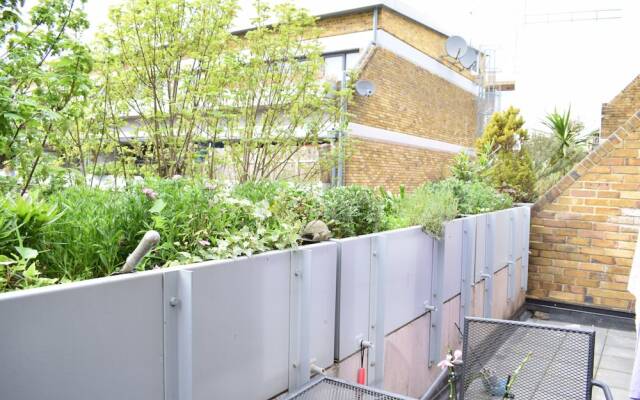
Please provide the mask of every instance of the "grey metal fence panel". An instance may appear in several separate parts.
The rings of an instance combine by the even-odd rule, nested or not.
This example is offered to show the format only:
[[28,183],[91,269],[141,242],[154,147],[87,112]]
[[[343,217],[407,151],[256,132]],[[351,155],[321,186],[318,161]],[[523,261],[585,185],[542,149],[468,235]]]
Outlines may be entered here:
[[358,350],[361,340],[366,339],[368,335],[369,305],[369,286],[371,258],[371,240],[369,236],[338,240],[340,248],[338,279],[339,283],[338,296],[335,357],[341,361]]
[[94,399],[125,399],[156,400],[164,398],[163,379],[163,346],[162,273],[150,272],[131,275],[92,280],[66,285],[0,295],[0,391],[0,398],[16,400],[51,399],[79,400]]
[[265,399],[276,395],[288,387],[290,270],[291,258],[289,250],[218,263],[206,263],[187,268],[193,272],[192,288],[193,392],[193,400],[220,398]]
[[456,219],[445,224],[444,241],[444,261],[442,297],[443,302],[447,301],[459,294],[461,289],[462,255],[463,219]]
[[482,214],[473,217],[476,222],[476,239],[475,270],[474,274],[475,284],[483,280],[482,275],[485,269],[486,258],[487,225],[487,214]]
[[511,212],[509,209],[491,213],[487,216],[492,219],[492,227],[495,237],[493,241],[493,271],[495,272],[507,266],[509,259],[508,259],[511,236],[510,216]]
[[324,243],[317,245],[303,247],[312,251],[311,267],[312,271],[311,292],[311,299],[310,356],[316,365],[325,368],[333,364],[334,358],[334,349],[336,309],[337,243]]
[[385,269],[384,287],[385,291],[385,334],[390,333],[425,313],[425,302],[429,301],[431,290],[431,277],[433,242],[431,237],[423,233],[420,227],[415,227],[385,233],[387,250],[386,257],[388,264]]

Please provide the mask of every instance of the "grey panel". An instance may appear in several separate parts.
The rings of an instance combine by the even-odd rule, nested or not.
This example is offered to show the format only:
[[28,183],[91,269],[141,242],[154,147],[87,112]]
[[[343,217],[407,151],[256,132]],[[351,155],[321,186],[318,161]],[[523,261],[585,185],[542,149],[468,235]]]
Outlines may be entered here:
[[500,211],[488,214],[488,218],[490,218],[493,225],[493,231],[495,235],[494,243],[493,271],[495,272],[505,267],[508,263],[509,249],[512,235],[509,217],[511,213],[510,209]]
[[342,360],[357,351],[361,340],[366,339],[368,335],[369,303],[369,287],[371,256],[371,240],[369,236],[337,240],[340,247],[340,263],[338,273],[339,284],[338,291],[338,303],[336,335],[337,341],[335,356],[338,360]]
[[394,231],[386,233],[387,248],[384,284],[385,296],[385,335],[406,324],[425,313],[425,302],[429,300],[431,289],[431,278],[433,239],[417,227]]
[[156,400],[164,398],[163,379],[163,338],[162,277],[160,273],[152,272],[93,280],[72,284],[5,294],[0,299],[0,398],[16,400],[51,399],[77,400],[96,399],[125,399]]
[[202,264],[187,268],[193,272],[192,285],[193,391],[193,400],[201,400],[214,398],[263,399],[274,396],[288,387],[289,319],[290,251],[282,251],[217,263]]
[[476,244],[475,249],[476,253],[475,258],[475,272],[474,274],[476,283],[482,281],[482,274],[485,267],[486,260],[487,220],[487,214],[482,214],[473,217],[476,221]]
[[442,295],[443,303],[459,294],[461,287],[460,288],[462,269],[462,245],[463,223],[463,219],[457,219],[449,222],[445,225],[445,231],[444,235],[445,239],[444,254],[443,288]]
[[312,250],[312,285],[311,303],[310,354],[316,365],[325,368],[333,364],[334,356],[334,350],[336,306],[337,243],[325,243],[304,248]]

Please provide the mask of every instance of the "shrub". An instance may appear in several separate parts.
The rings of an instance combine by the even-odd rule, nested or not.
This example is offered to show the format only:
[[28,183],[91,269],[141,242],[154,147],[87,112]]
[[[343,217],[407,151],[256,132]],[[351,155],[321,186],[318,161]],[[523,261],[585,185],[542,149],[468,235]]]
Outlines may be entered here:
[[151,201],[142,193],[133,186],[122,191],[95,189],[84,186],[79,186],[64,189],[50,196],[50,202],[59,206],[63,213],[55,223],[47,225],[43,230],[42,238],[39,243],[32,243],[30,246],[40,251],[38,258],[47,277],[58,277],[71,280],[84,279],[104,276],[113,272],[123,264],[126,258],[135,247],[145,231],[145,222],[149,217],[148,210],[151,206]]
[[427,184],[420,187],[400,201],[398,208],[398,216],[396,220],[396,228],[416,225],[421,225],[424,231],[437,238],[442,237],[444,223],[454,218],[458,215],[458,202],[451,187],[447,185],[439,185]]
[[326,223],[332,232],[334,237],[341,238],[377,232],[384,229],[385,215],[384,216],[385,204],[385,199],[372,189],[356,186],[347,186],[328,189],[322,196],[322,203],[323,211],[321,219]]
[[484,213],[511,207],[513,202],[510,196],[504,193],[500,193],[490,185],[481,180],[464,181],[454,178],[450,178],[432,184],[432,191],[444,187],[451,190],[457,201],[460,214],[475,214]]
[[536,179],[531,159],[525,150],[515,153],[499,153],[490,170],[490,181],[494,187],[501,191],[509,194],[516,202],[527,202],[534,201],[537,195],[535,189]]
[[495,188],[509,194],[515,201],[532,201],[536,198],[535,183],[536,179],[531,159],[526,148],[526,143],[528,139],[528,131],[523,128],[524,122],[517,108],[511,107],[505,111],[494,113],[490,121],[485,128],[483,134],[476,143],[476,149],[479,159],[485,161],[486,180]]

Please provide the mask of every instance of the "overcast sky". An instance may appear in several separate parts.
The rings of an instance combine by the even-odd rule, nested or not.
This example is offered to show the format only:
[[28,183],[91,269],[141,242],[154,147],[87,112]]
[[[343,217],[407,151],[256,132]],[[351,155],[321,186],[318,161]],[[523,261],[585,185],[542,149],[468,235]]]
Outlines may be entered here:
[[[640,73],[640,53],[637,42],[640,35],[640,1],[632,0],[400,0],[447,33],[460,35],[477,47],[495,50],[495,65],[499,73],[498,79],[516,81],[516,91],[503,95],[502,108],[513,105],[521,109],[530,128],[537,128],[545,114],[556,107],[563,109],[571,105],[573,114],[585,123],[588,129],[599,129],[601,104],[611,99]],[[315,13],[338,7],[345,8],[362,4],[364,0],[297,0],[293,2]],[[105,22],[108,7],[123,0],[88,0],[85,8],[94,27]],[[247,20],[253,0],[239,0],[243,11],[239,19]],[[596,16],[616,18],[581,21],[575,20],[596,18]],[[613,10],[596,13],[595,10]]]

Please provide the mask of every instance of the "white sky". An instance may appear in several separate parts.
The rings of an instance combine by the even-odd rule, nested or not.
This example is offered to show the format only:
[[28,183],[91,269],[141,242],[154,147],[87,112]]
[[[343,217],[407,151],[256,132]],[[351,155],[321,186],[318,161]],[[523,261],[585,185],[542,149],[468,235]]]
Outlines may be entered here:
[[[637,40],[640,36],[640,1],[633,0],[400,0],[448,33],[462,36],[476,47],[492,49],[496,52],[495,60],[500,80],[516,80],[516,91],[503,95],[502,108],[513,105],[521,109],[530,128],[540,128],[540,120],[555,107],[563,109],[571,105],[573,114],[585,123],[588,129],[599,129],[601,104],[610,100],[640,73],[640,53]],[[570,14],[550,15],[552,20],[575,18],[595,15],[575,12],[605,9],[620,9],[603,15],[618,15],[619,19],[574,22],[524,23],[541,19],[531,14],[574,12]],[[332,8],[345,8],[362,4],[363,0],[294,0],[295,4],[309,9],[314,13]],[[108,7],[123,0],[88,0],[85,9],[93,26],[105,23]],[[239,0],[243,11],[240,18],[245,20],[250,14],[252,0]]]

